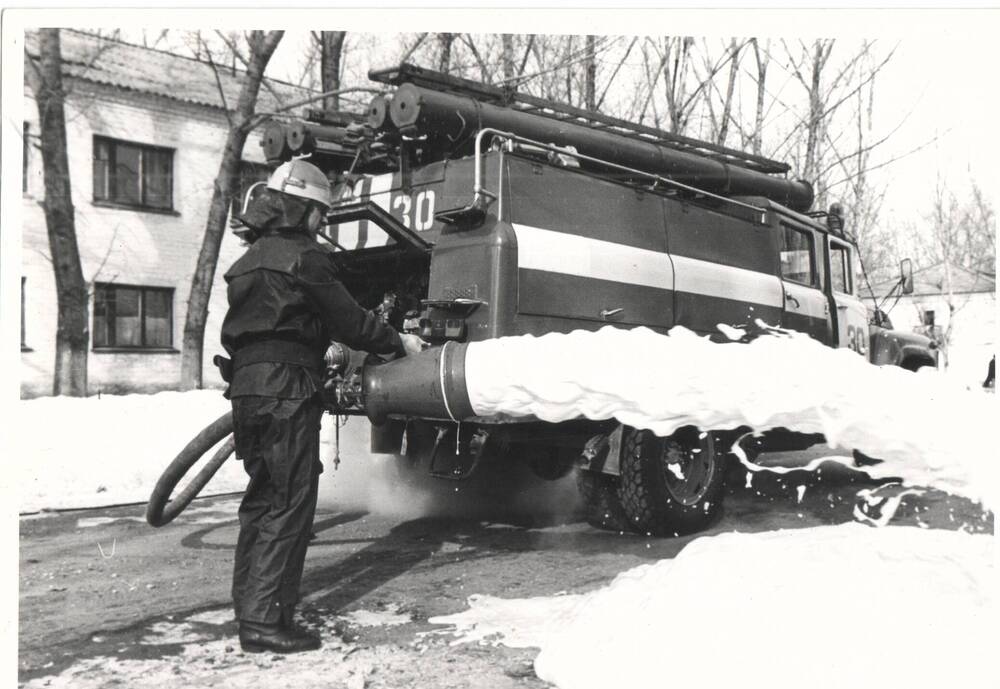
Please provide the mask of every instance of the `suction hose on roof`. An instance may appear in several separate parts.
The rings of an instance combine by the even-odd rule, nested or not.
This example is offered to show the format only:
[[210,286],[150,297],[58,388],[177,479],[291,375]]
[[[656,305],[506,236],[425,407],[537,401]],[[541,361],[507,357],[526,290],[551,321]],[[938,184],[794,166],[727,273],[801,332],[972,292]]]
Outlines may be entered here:
[[[234,451],[234,442],[232,437],[233,425],[232,413],[228,411],[206,427],[181,450],[160,477],[150,497],[146,512],[146,519],[149,524],[155,527],[163,526],[177,517],[200,492]],[[225,438],[225,441],[207,463],[190,482],[174,499],[170,500],[171,493],[190,469],[202,456]]]

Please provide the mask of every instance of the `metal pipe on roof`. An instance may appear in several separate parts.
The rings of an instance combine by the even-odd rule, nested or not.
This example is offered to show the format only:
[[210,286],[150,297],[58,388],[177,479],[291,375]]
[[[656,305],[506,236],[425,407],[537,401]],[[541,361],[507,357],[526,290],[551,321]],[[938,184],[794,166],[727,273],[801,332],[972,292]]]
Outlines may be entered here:
[[761,196],[801,212],[810,208],[814,198],[812,186],[806,181],[781,178],[694,154],[576,124],[492,104],[456,94],[437,91],[406,83],[399,86],[389,104],[389,116],[403,134],[444,137],[453,142],[475,135],[476,131],[488,127],[510,131],[526,137],[560,146],[572,146],[581,154],[660,175],[709,192],[729,196]]

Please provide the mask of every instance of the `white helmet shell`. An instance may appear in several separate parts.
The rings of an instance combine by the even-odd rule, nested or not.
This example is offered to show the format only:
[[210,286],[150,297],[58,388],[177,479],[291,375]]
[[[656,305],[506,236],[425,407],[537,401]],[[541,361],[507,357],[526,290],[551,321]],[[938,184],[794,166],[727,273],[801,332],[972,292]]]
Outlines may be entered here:
[[282,164],[272,173],[267,182],[267,188],[316,202],[329,209],[332,204],[332,196],[328,179],[320,169],[308,162],[301,160],[292,160]]

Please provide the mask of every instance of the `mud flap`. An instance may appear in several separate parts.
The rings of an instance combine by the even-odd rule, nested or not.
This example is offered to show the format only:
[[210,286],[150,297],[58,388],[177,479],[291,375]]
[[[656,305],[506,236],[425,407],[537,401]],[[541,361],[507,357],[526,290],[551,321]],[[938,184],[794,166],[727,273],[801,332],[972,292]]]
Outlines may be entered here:
[[393,419],[380,424],[371,423],[370,452],[374,454],[404,454],[404,432],[406,428],[406,421]]
[[620,475],[620,464],[623,432],[624,428],[620,423],[611,433],[593,436],[587,443],[581,455],[579,468],[586,471],[591,471],[616,476]]

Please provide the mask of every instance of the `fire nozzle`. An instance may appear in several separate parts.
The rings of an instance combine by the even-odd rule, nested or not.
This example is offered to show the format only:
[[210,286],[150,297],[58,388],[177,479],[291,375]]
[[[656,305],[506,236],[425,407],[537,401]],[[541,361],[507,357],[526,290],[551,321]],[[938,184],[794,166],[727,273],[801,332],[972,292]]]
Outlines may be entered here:
[[409,416],[457,421],[475,416],[466,385],[465,366],[466,343],[446,342],[444,345],[384,363],[366,365],[354,370],[335,383],[332,400],[338,411],[363,411],[373,423],[380,424],[390,415]]

